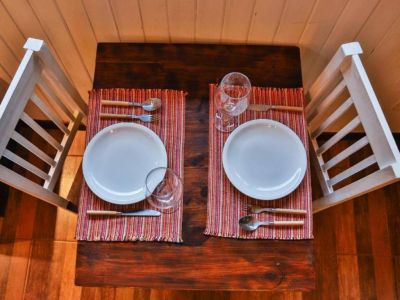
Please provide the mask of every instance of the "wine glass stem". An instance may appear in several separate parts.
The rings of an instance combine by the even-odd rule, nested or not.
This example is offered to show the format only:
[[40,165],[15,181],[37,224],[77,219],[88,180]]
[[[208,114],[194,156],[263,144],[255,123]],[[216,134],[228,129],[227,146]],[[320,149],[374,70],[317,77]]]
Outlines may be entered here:
[[223,132],[229,132],[233,130],[237,125],[237,121],[235,117],[222,113],[221,110],[217,110],[215,117],[215,125],[217,129]]

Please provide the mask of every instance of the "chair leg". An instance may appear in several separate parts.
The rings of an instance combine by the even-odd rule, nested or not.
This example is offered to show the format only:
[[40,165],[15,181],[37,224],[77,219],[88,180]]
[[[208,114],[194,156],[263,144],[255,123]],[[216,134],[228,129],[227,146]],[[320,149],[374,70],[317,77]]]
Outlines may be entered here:
[[68,194],[67,199],[71,202],[69,203],[75,207],[77,207],[79,200],[83,178],[82,167],[82,163],[81,163],[74,178],[72,185]]
[[9,186],[0,182],[0,217],[4,217],[7,205],[9,192],[10,188]]
[[69,202],[67,205],[66,209],[74,213],[77,213],[78,212],[78,208],[77,205],[73,204],[75,203]]

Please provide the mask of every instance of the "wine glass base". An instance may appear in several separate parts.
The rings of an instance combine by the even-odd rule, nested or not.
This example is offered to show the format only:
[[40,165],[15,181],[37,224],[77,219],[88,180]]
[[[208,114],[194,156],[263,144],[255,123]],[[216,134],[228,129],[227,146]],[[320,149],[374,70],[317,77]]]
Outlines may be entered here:
[[161,203],[151,197],[151,196],[147,198],[147,202],[155,209],[162,212],[163,213],[172,213],[178,209],[181,205],[180,201],[172,204],[166,204],[161,202]]
[[177,174],[171,169],[164,167],[159,167],[150,171],[146,178],[145,184],[146,190],[146,197],[149,204],[156,209],[164,212],[165,211],[173,210],[180,205],[181,198],[183,189],[181,180]]

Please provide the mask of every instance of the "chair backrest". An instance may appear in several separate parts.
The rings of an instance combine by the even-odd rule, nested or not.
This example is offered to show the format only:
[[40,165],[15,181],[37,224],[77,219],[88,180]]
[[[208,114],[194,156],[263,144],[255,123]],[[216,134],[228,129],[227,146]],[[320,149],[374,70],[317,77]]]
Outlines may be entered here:
[[[87,105],[74,87],[50,52],[45,43],[41,40],[29,38],[24,46],[26,52],[12,80],[0,105],[0,158],[8,163],[0,164],[0,181],[50,203],[63,207],[67,207],[71,204],[65,199],[53,192],[61,171],[63,163],[79,126],[87,113]],[[43,139],[46,149],[51,148],[51,154],[33,143],[16,128],[21,124]],[[15,153],[9,148],[10,143],[15,143],[21,146],[41,162],[41,168]],[[54,124],[60,134],[56,137],[47,130],[48,126],[43,126],[32,114],[32,109],[26,109],[27,105],[35,108],[37,112],[46,117],[48,123]],[[16,172],[14,167],[9,169],[10,161],[29,172]]]
[[[400,179],[400,155],[394,139],[375,94],[359,56],[362,52],[361,45],[357,42],[342,45],[309,90],[306,96],[311,100],[306,109],[306,117],[310,139],[312,145],[311,154],[324,196],[313,202],[314,213],[392,183]],[[353,131],[361,129],[360,138],[339,153],[332,151],[332,147]],[[330,170],[348,158],[363,152],[369,154],[361,160],[341,167],[339,174],[331,175]],[[319,138],[323,132],[333,128],[336,133],[321,142]],[[332,157],[326,158],[328,152],[335,152]],[[356,176],[356,180],[349,180]]]

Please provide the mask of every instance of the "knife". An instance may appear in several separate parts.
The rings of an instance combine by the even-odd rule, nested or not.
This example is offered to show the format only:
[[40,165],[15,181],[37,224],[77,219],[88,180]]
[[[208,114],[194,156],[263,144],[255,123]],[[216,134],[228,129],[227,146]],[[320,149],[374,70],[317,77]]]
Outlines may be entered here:
[[128,211],[124,212],[116,211],[94,210],[88,210],[86,211],[87,215],[96,216],[159,216],[162,214],[158,211],[149,209],[142,209],[140,210]]
[[303,107],[289,106],[276,105],[258,104],[250,104],[247,109],[255,111],[267,111],[271,109],[277,110],[292,111],[297,112],[301,112],[303,111]]

